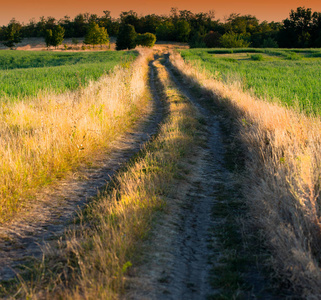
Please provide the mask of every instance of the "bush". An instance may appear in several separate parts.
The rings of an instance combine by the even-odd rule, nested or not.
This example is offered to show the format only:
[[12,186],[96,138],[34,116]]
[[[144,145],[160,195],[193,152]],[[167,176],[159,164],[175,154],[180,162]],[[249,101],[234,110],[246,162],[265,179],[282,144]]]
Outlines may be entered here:
[[188,43],[189,43],[190,48],[206,48],[206,44],[205,44],[203,36],[198,32],[195,32],[192,36]]
[[147,32],[148,33],[141,34],[137,34],[135,42],[136,42],[136,45],[139,45],[147,47],[153,47],[156,41],[156,36],[154,34]]
[[135,48],[136,44],[136,32],[134,26],[133,26],[129,24],[122,24],[120,27],[117,37],[116,44],[116,50],[132,49]]
[[250,56],[251,59],[257,61],[263,61],[264,60],[264,56],[261,54],[254,54]]
[[220,39],[221,46],[225,48],[245,48],[249,47],[250,43],[243,39],[245,38],[240,34],[237,34],[233,32],[228,32],[230,33],[225,33]]
[[278,44],[273,38],[269,37],[269,38],[263,40],[263,42],[262,47],[265,48],[278,48]]

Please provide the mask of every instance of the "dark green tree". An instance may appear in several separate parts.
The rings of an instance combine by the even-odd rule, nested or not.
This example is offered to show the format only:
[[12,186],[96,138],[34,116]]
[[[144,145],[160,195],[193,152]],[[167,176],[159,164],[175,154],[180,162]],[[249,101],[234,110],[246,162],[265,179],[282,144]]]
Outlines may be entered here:
[[156,32],[157,40],[167,41],[171,41],[174,40],[175,36],[175,28],[174,24],[170,21],[164,21],[166,22],[162,22],[156,29]]
[[136,34],[134,26],[133,26],[129,24],[122,24],[120,27],[119,32],[117,36],[116,45],[116,50],[132,49],[135,48],[136,44],[135,39],[136,41]]
[[189,23],[186,20],[182,19],[178,21],[177,20],[175,27],[175,32],[176,40],[180,42],[186,42],[188,41],[191,30]]
[[19,23],[14,19],[12,19],[9,24],[3,31],[2,37],[3,41],[3,44],[11,49],[14,49],[17,43],[21,42],[22,38],[21,31],[22,25]]
[[85,14],[78,14],[74,19],[73,23],[74,33],[74,37],[84,37],[87,31],[89,19],[89,14],[87,13],[83,13]]
[[47,29],[45,32],[45,42],[48,48],[53,45],[56,49],[57,47],[57,46],[61,45],[64,39],[64,37],[65,29],[59,25],[57,25],[52,28],[54,29]]
[[218,32],[211,31],[204,37],[204,41],[205,43],[207,48],[221,47],[219,46],[221,46],[220,38],[221,40],[222,35]]
[[52,45],[57,48],[57,46],[61,45],[64,39],[65,29],[59,25],[55,26],[52,32]]
[[94,45],[92,46],[99,45],[104,45],[109,43],[109,36],[107,32],[107,29],[103,27],[99,27],[99,25],[95,23],[92,23],[88,29],[87,33],[85,37],[84,43],[87,44]]
[[65,30],[65,36],[66,38],[70,38],[74,36],[74,32],[73,23],[68,15],[67,15],[60,19],[58,23],[59,23],[60,27],[61,25]]
[[52,41],[52,34],[53,36],[52,31],[51,29],[47,29],[45,32],[45,42],[48,49],[51,45]]
[[123,24],[129,24],[135,27],[135,31],[140,32],[141,32],[141,24],[140,19],[135,11],[131,10],[127,12],[122,12],[120,15],[120,23]]
[[156,36],[154,34],[150,33],[146,32],[148,33],[141,34],[137,34],[136,39],[136,45],[140,45],[146,47],[153,47],[156,41]]
[[188,42],[190,48],[205,48],[206,46],[205,42],[204,41],[204,36],[201,35],[200,32],[194,30],[192,34],[191,33],[191,37]]
[[105,27],[110,36],[117,36],[119,29],[119,25],[118,21],[114,20],[111,16],[111,12],[107,10],[105,11],[104,12],[104,16],[100,18],[99,22],[99,26],[101,27]]
[[295,10],[297,11],[291,10],[290,17],[283,21],[283,28],[280,33],[281,37],[280,40],[280,46],[285,47],[311,47],[313,43],[312,42],[311,35],[313,31],[313,18],[317,15],[312,14],[311,8],[299,7]]

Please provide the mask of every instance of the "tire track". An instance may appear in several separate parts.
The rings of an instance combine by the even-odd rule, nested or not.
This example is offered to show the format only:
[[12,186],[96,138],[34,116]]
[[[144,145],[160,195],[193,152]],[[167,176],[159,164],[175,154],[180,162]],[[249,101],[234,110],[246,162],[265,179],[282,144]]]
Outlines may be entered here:
[[[237,154],[239,149],[231,154],[231,144],[234,138],[226,129],[224,114],[215,105],[195,96],[189,85],[173,72],[167,55],[165,55],[163,64],[172,82],[169,88],[179,94],[196,107],[202,117],[204,144],[196,147],[196,152],[189,167],[190,175],[182,182],[177,185],[175,197],[168,200],[166,213],[159,219],[147,245],[144,261],[131,278],[126,299],[237,299],[283,299],[269,290],[271,286],[258,268],[258,263],[250,260],[238,261],[253,254],[245,252],[240,229],[236,219],[244,213],[243,208],[241,186],[235,166],[235,160],[243,160]],[[235,248],[225,248],[224,241],[236,243]],[[228,279],[226,274],[234,269],[233,273]],[[233,282],[235,275],[240,276],[237,280]],[[236,287],[230,288],[233,283]],[[239,257],[238,250],[242,252]],[[232,226],[232,231],[227,231]]]
[[104,188],[114,174],[131,158],[140,151],[144,144],[149,141],[151,137],[157,133],[159,124],[162,122],[164,115],[164,108],[155,90],[153,69],[149,66],[149,84],[153,100],[148,115],[141,119],[132,131],[122,136],[113,144],[111,153],[106,153],[98,157],[93,164],[96,167],[90,167],[82,168],[70,178],[62,180],[57,184],[48,188],[37,195],[37,200],[38,204],[33,208],[32,217],[26,216],[8,225],[0,227],[0,281],[6,281],[12,279],[20,272],[22,267],[36,259],[41,258],[43,254],[42,250],[47,243],[62,236],[68,226],[72,221],[76,215],[84,206]]

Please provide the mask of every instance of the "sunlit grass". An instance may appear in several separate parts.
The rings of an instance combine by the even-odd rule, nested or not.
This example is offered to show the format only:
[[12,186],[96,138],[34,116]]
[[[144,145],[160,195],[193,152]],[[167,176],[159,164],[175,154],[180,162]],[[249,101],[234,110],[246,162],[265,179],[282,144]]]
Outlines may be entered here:
[[[102,76],[97,82],[88,79],[87,87],[82,87],[75,91],[70,91],[60,94],[43,92],[37,97],[26,100],[5,102],[0,103],[0,222],[10,219],[27,204],[39,188],[65,176],[69,171],[74,170],[82,163],[90,161],[91,157],[104,149],[108,149],[113,141],[121,134],[125,132],[144,111],[147,104],[147,100],[145,91],[146,85],[146,57],[140,57],[133,65],[126,63],[117,67],[110,74]],[[48,67],[45,71],[44,69],[12,70],[12,72],[35,70],[35,82],[40,81],[44,79],[37,70],[46,72],[48,76],[53,75]],[[65,74],[61,74],[61,84],[65,84],[64,79],[68,80]],[[74,65],[70,68],[63,66],[66,71],[73,72]],[[28,81],[20,79],[20,84],[28,85]],[[88,65],[88,74],[90,73],[90,65]],[[134,54],[127,54],[133,58]],[[118,55],[121,60],[122,55]],[[75,69],[83,66],[79,65]]]

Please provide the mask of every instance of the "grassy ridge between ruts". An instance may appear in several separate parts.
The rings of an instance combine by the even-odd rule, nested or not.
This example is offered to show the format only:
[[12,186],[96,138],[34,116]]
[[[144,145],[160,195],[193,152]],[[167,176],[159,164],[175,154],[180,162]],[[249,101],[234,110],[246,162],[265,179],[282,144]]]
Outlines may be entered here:
[[[176,193],[177,186],[172,184],[181,176],[180,163],[187,159],[193,152],[198,130],[200,125],[196,118],[197,113],[191,105],[175,88],[170,81],[164,67],[157,63],[159,92],[168,110],[167,116],[160,128],[157,136],[149,143],[138,157],[107,187],[106,194],[101,196],[86,209],[85,213],[81,218],[81,225],[67,234],[66,239],[57,250],[52,247],[42,264],[36,266],[32,281],[23,280],[17,297],[59,299],[119,299],[126,283],[125,276],[127,270],[131,265],[136,263],[136,249],[149,232],[154,216],[166,207],[166,199]],[[13,291],[9,289],[6,293]]]
[[45,94],[27,101],[3,102],[0,107],[0,223],[12,218],[15,213],[28,206],[28,202],[39,188],[52,182],[64,176],[69,172],[76,169],[80,164],[90,162],[90,157],[102,151],[108,150],[112,142],[121,134],[130,128],[146,109],[148,102],[146,96],[147,59],[150,52],[146,50],[134,63],[116,67],[112,73],[101,77],[97,82],[89,81],[87,87],[71,92],[59,94]]
[[137,51],[119,52],[114,51],[96,52],[81,52],[71,53],[32,51],[33,52],[23,51],[18,52],[0,51],[0,101],[12,101],[23,100],[48,94],[59,94],[85,87],[92,81],[98,80],[101,76],[112,71],[115,66],[120,64],[128,66],[138,55]]
[[229,84],[237,85],[245,91],[267,100],[276,101],[289,106],[298,108],[302,111],[321,114],[321,54],[320,49],[303,49],[299,50],[293,49],[290,50],[280,49],[192,49],[190,50],[182,50],[181,55],[187,61],[191,62],[208,71],[217,79]]
[[273,265],[276,271],[292,288],[296,294],[305,299],[318,299],[321,292],[320,286],[321,276],[320,256],[321,234],[321,205],[320,201],[321,173],[321,118],[306,115],[270,102],[257,99],[241,90],[217,80],[210,73],[185,62],[177,52],[170,57],[172,63],[190,84],[210,95],[215,102],[228,110],[237,122],[242,142],[248,147],[248,153],[246,167],[247,175],[244,179],[244,195],[248,201],[248,206],[251,213],[251,221],[263,230],[267,244],[273,253]]

